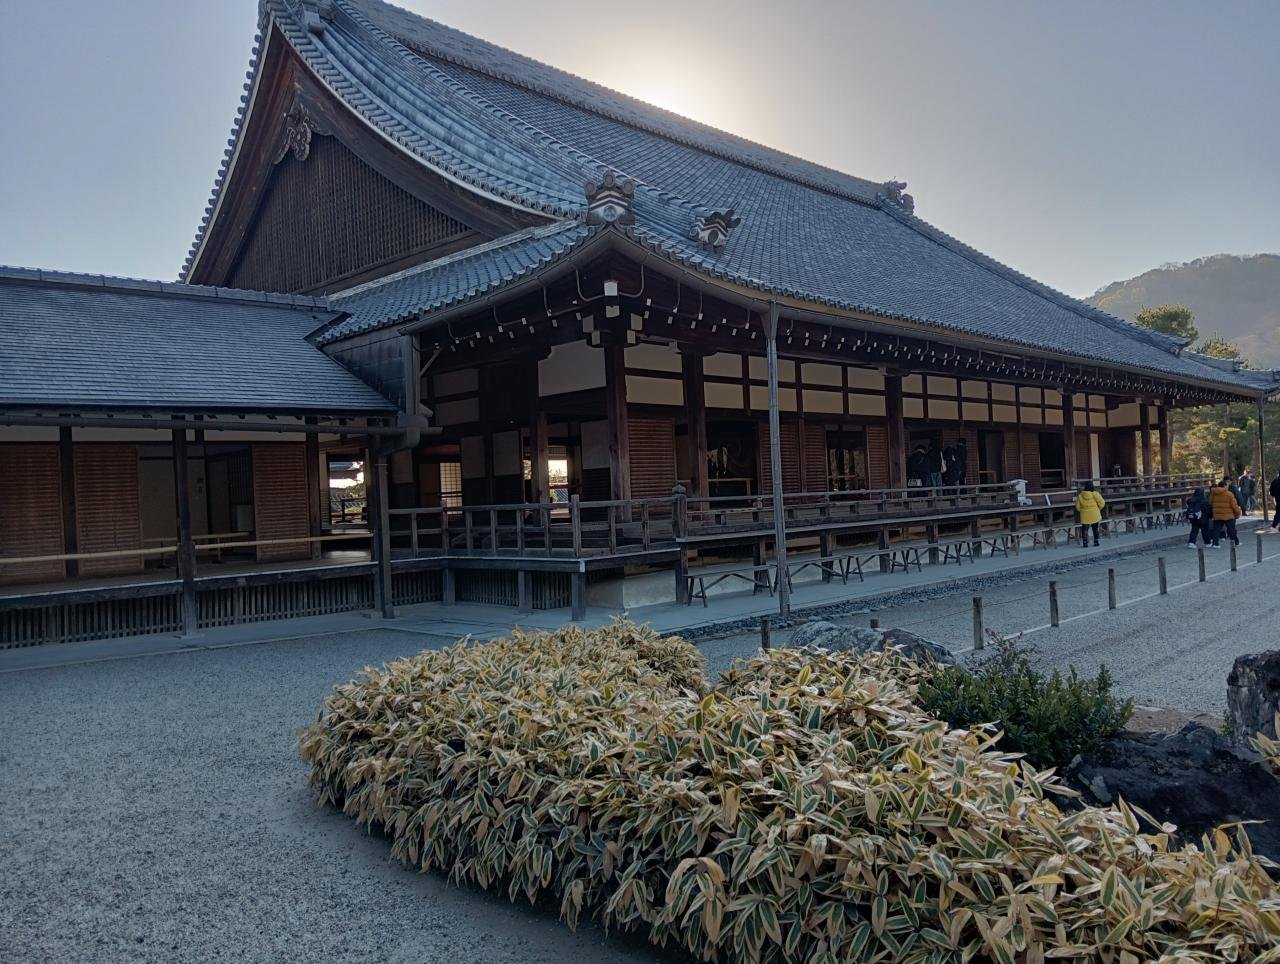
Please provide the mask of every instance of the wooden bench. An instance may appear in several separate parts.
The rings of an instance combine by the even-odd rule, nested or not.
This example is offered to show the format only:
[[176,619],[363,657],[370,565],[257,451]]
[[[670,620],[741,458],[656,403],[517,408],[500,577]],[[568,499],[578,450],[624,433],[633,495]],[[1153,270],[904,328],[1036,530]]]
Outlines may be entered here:
[[695,598],[701,598],[704,608],[708,606],[707,595],[709,590],[720,583],[732,578],[738,578],[751,583],[753,587],[753,595],[764,589],[772,595],[774,586],[770,573],[773,566],[769,563],[745,563],[692,569],[687,574],[687,603],[691,604]]
[[786,567],[789,588],[793,576],[809,568],[815,568],[831,578],[839,577],[845,585],[851,576],[856,575],[860,582],[865,582],[864,563],[877,559],[883,554],[881,549],[856,551],[835,551],[829,555],[816,558],[800,559],[789,562]]
[[918,572],[922,571],[921,552],[929,550],[929,544],[924,545],[891,545],[878,551],[877,555],[888,559],[890,574],[900,569],[905,572],[909,572],[911,565],[915,566]]
[[1002,532],[976,537],[979,544],[986,547],[988,556],[993,556],[998,553],[1007,558],[1011,549],[1017,555],[1020,543],[1017,532]]
[[974,541],[971,537],[933,544],[942,552],[939,562],[944,565],[953,561],[959,566],[965,558],[973,563],[974,559],[973,545]]

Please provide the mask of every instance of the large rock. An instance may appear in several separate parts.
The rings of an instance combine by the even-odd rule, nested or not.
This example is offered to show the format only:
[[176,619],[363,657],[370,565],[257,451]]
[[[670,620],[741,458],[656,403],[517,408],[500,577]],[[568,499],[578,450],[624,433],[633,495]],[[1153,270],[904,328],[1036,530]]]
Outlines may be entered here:
[[1227,710],[1228,728],[1237,744],[1244,746],[1258,732],[1273,738],[1278,736],[1275,723],[1276,713],[1280,711],[1280,651],[1272,651],[1242,656],[1236,659],[1228,677]]
[[1143,809],[1159,820],[1176,824],[1182,841],[1198,843],[1199,836],[1219,824],[1243,820],[1266,821],[1247,828],[1256,851],[1280,860],[1280,783],[1260,764],[1238,752],[1229,739],[1205,725],[1191,721],[1175,734],[1127,733],[1072,762],[1065,775],[1068,782],[1083,794],[1085,802],[1105,806],[1120,798]]
[[851,626],[841,626],[827,621],[812,621],[801,626],[794,632],[788,645],[792,648],[814,647],[832,651],[881,652],[893,647],[910,660],[954,664],[954,659],[945,648],[906,630],[893,628],[882,630]]

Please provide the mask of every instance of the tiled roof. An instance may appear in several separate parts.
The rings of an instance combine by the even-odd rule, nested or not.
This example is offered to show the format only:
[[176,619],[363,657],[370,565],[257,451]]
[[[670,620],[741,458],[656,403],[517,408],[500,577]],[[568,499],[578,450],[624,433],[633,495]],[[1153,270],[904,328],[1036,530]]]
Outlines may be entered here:
[[[263,0],[263,15],[276,23],[313,72],[358,115],[431,168],[494,199],[560,221],[585,217],[584,182],[612,169],[636,181],[635,225],[626,229],[636,240],[695,270],[774,294],[924,324],[1036,350],[1257,391],[1262,376],[1223,371],[1179,350],[1182,346],[1037,283],[948,236],[881,195],[882,185],[821,167],[685,119],[376,0],[328,0],[324,3]],[[349,298],[353,319],[325,333],[326,339],[366,330],[487,290],[535,257],[540,265],[565,253],[518,248],[516,262],[486,251],[467,267],[430,266],[414,281],[411,273],[380,294]],[[714,252],[689,238],[698,218],[730,208],[741,218],[723,249]],[[563,239],[569,229],[556,228],[549,237]]]
[[154,409],[239,411],[249,413],[384,414],[395,410],[391,404],[305,339],[337,316],[324,299],[26,269],[0,268],[0,405],[10,408],[61,406],[125,410]]
[[575,220],[566,220],[543,227],[525,230],[477,247],[418,266],[331,296],[332,306],[349,314],[324,331],[319,338],[320,343],[327,343],[465,301],[514,281],[556,260],[584,241],[595,229]]

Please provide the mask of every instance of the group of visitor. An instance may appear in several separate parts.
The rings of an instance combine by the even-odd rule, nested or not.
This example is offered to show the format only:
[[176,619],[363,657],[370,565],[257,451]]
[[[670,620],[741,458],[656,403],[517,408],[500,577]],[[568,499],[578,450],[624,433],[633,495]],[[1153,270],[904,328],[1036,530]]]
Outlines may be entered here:
[[[1202,487],[1195,489],[1187,504],[1186,517],[1191,526],[1188,541],[1188,548],[1196,548],[1198,540],[1208,547],[1218,548],[1222,538],[1226,537],[1238,547],[1240,543],[1235,520],[1257,508],[1257,481],[1247,466],[1239,479],[1234,481],[1228,475],[1214,485],[1206,495]],[[1269,485],[1269,492],[1277,508],[1270,526],[1274,529],[1280,529],[1280,472]]]
[[962,437],[954,446],[949,445],[940,449],[936,440],[931,440],[927,446],[918,443],[907,461],[908,486],[934,488],[963,486],[966,482],[968,462],[967,441]]

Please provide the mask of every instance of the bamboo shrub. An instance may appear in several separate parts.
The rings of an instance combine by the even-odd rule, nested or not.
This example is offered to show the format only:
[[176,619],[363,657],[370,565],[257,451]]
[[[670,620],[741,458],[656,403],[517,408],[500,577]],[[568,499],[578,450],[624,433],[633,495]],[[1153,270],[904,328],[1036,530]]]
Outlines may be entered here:
[[335,690],[299,745],[321,799],[391,836],[393,856],[408,863],[532,901],[552,896],[571,927],[586,915],[712,961],[1014,961],[1280,960],[1280,893],[1242,831],[1217,830],[1198,848],[1170,849],[1171,828],[1127,806],[1061,811],[1048,797],[1064,791],[1052,776],[994,748],[995,731],[951,729],[922,710],[916,699],[918,668],[894,655],[775,650],[735,665],[713,689],[705,683],[703,658],[692,645],[621,621],[601,630],[514,635],[490,644],[463,643],[374,668]]

